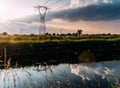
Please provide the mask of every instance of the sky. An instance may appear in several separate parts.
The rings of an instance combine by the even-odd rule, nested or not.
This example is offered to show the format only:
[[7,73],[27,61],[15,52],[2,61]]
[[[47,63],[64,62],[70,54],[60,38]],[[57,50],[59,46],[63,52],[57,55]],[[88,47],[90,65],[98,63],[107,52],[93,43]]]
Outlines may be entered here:
[[120,34],[120,0],[0,0],[0,33],[6,32],[10,34],[34,34],[38,34],[39,29],[40,25],[39,21],[40,17],[39,18],[38,12],[34,7],[39,5],[41,6],[45,6],[49,8],[47,13],[46,16],[46,31],[50,33],[73,33],[77,31],[78,29],[82,29],[84,34],[100,34],[105,33]]

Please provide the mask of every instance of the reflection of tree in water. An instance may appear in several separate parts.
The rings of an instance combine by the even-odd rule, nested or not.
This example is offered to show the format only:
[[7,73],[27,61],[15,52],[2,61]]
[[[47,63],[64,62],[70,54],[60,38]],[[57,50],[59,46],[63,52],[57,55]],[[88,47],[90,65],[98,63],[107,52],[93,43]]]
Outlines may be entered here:
[[82,52],[78,58],[79,62],[85,63],[86,62],[95,62],[95,57],[94,53],[93,53],[89,50],[87,51]]

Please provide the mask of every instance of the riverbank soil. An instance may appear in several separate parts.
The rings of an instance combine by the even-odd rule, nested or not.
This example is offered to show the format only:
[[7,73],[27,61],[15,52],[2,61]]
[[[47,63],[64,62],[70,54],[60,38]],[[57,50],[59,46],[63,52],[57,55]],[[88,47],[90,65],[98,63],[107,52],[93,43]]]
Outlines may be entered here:
[[[96,62],[103,61],[120,60],[120,41],[86,41],[74,42],[70,42],[66,41],[68,42],[54,42],[34,43],[35,42],[29,43],[0,43],[0,59],[4,59],[3,58],[4,47],[6,47],[7,55],[7,59],[10,58],[11,58],[12,64],[15,64],[15,62],[19,62],[17,63],[23,66],[26,65],[32,65],[34,64],[46,62],[47,64],[51,64],[68,63],[80,63],[79,58],[82,52],[87,51],[89,51],[93,53],[94,54],[94,58]],[[81,61],[82,63],[82,60]]]

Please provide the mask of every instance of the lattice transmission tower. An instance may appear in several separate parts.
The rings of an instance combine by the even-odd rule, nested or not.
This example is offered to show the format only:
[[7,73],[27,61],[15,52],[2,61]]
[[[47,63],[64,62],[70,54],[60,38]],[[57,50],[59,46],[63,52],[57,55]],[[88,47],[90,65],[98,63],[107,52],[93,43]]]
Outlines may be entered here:
[[39,35],[44,35],[46,32],[46,26],[45,22],[46,18],[46,15],[49,9],[48,7],[44,6],[37,5],[39,6],[33,8],[36,8],[38,10],[40,18],[40,22]]

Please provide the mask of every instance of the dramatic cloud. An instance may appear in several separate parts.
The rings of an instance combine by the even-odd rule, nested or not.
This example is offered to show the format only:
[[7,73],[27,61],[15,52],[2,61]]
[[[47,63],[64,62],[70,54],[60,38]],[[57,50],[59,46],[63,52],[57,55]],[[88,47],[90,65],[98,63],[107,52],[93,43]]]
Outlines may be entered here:
[[[76,32],[76,30],[80,28],[83,29],[84,29],[84,33],[120,33],[120,12],[120,0],[78,0],[71,0],[71,3],[70,2],[70,0],[62,0],[59,3],[52,7],[50,7],[51,11],[47,14],[46,19],[46,26],[47,32],[49,32],[54,33],[52,32],[60,33],[62,29],[63,34],[64,33],[71,32]],[[0,33],[5,32],[7,32],[11,34],[19,33],[24,34],[38,34],[40,23],[40,18],[37,11],[32,14],[32,15],[17,19],[13,19],[9,21],[5,22],[1,20],[0,21],[0,27],[1,31]],[[57,8],[61,6],[64,6],[60,8]],[[57,10],[56,12],[54,11]],[[52,0],[54,1],[56,0]],[[52,1],[51,3],[53,3]],[[68,2],[69,4],[67,4]],[[65,10],[62,10],[63,9]]]
[[[60,19],[73,22],[76,21],[84,20],[85,21],[98,21],[113,20],[120,19],[120,0],[80,0],[80,5],[81,3],[80,7],[76,8],[71,8],[64,10],[59,10],[56,12],[49,12],[51,13],[47,14],[47,16],[46,20],[49,21],[50,21],[54,19]],[[17,20],[18,21],[27,22],[25,23],[30,23],[36,21],[34,22],[39,22],[39,16],[37,15],[35,16],[30,16]]]
[[[81,7],[73,9],[64,10],[52,13],[48,15],[49,20],[50,18],[53,19],[57,18],[58,19],[63,19],[69,21],[78,21],[82,20],[91,21],[98,21],[109,20],[113,20],[120,19],[120,4],[116,4],[110,3],[112,4],[104,4],[106,3],[99,5],[89,5],[85,7]],[[106,1],[107,3],[107,0],[103,0]]]

